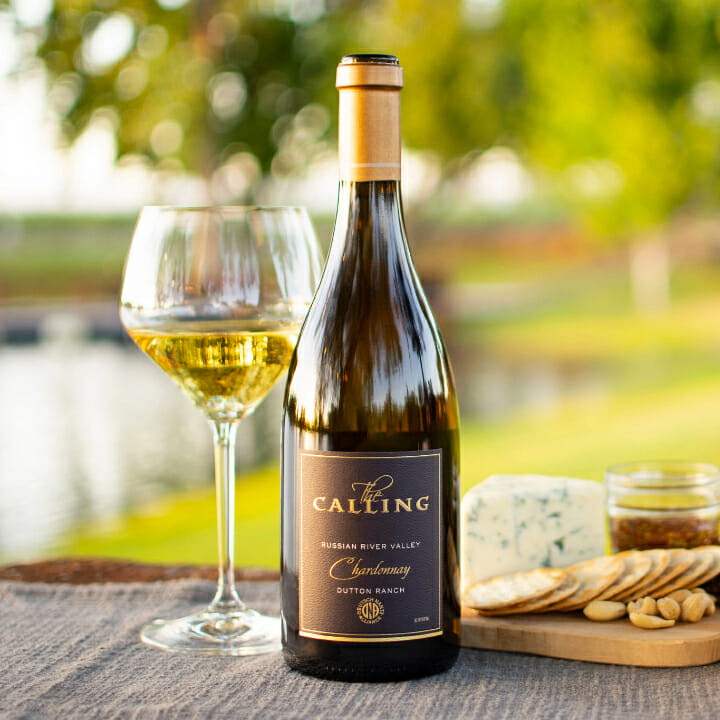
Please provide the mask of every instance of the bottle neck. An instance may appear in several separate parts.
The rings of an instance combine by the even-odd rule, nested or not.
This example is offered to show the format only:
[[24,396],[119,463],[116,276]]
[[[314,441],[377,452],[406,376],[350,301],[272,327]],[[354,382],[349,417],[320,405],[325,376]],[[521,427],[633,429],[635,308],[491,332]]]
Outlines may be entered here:
[[[355,268],[364,267],[377,273],[377,268],[393,264],[392,258],[400,259],[400,263],[404,268],[409,262],[409,252],[405,233],[399,180],[394,180],[356,182],[341,181],[339,187],[338,210],[330,253],[329,264],[336,263],[336,268],[346,264]],[[380,264],[373,268],[373,262]]]
[[401,143],[400,122],[400,88],[384,87],[353,87],[339,88],[339,151],[340,181],[350,183],[400,180]]

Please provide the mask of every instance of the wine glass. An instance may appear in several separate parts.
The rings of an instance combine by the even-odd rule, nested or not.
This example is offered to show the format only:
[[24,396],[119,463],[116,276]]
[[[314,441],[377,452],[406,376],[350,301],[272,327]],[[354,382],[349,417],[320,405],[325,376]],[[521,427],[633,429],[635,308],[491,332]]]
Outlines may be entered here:
[[146,206],[140,213],[126,263],[120,303],[121,321],[131,337],[170,377],[206,415],[213,430],[218,523],[219,579],[216,595],[206,610],[179,619],[156,620],[142,630],[141,638],[147,644],[169,650],[194,654],[253,655],[280,649],[280,619],[264,616],[246,607],[237,594],[234,577],[234,490],[235,438],[238,421],[252,412],[287,368],[301,326],[319,278],[320,256],[312,226],[304,209],[287,207],[233,207],[183,208]]

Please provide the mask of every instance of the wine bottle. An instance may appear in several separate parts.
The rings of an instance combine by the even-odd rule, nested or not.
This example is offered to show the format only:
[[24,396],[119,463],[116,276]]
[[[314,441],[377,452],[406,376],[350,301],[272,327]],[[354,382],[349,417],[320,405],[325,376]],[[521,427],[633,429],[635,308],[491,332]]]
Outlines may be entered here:
[[448,669],[456,659],[459,624],[458,581],[458,414],[451,370],[436,325],[415,271],[406,240],[400,193],[400,93],[404,75],[396,57],[385,55],[347,55],[338,66],[340,180],[338,210],[332,242],[325,268],[290,364],[283,411],[281,610],[284,658],[291,667],[311,675],[346,680],[390,680],[427,675]]

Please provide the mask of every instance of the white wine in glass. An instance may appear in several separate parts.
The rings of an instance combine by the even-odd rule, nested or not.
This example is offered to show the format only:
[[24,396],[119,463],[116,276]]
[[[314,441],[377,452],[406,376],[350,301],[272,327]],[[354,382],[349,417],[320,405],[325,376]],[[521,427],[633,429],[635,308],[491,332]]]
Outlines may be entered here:
[[264,397],[287,368],[295,345],[298,329],[294,327],[237,330],[233,321],[207,321],[194,323],[177,323],[150,329],[128,329],[129,334],[142,350],[154,360],[191,398],[196,405],[205,412],[212,415],[246,414],[246,408],[252,408]]
[[279,618],[266,617],[246,607],[237,594],[234,577],[234,452],[237,423],[251,413],[289,366],[297,336],[320,275],[320,259],[316,239],[306,212],[299,208],[218,207],[206,208],[147,207],[140,213],[124,272],[120,314],[126,330],[142,350],[159,365],[209,419],[215,442],[215,469],[218,516],[219,580],[215,597],[205,610],[176,620],[156,620],[142,630],[141,637],[149,645],[179,652],[203,654],[251,655],[280,649]]

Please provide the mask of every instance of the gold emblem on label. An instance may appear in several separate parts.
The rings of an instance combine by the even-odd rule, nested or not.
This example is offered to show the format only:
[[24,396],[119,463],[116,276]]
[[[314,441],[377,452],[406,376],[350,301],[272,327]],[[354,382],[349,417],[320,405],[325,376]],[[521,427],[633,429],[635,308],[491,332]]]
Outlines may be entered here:
[[381,620],[384,614],[384,606],[378,599],[370,597],[361,600],[357,606],[356,612],[359,618],[363,623],[370,624],[376,623]]

